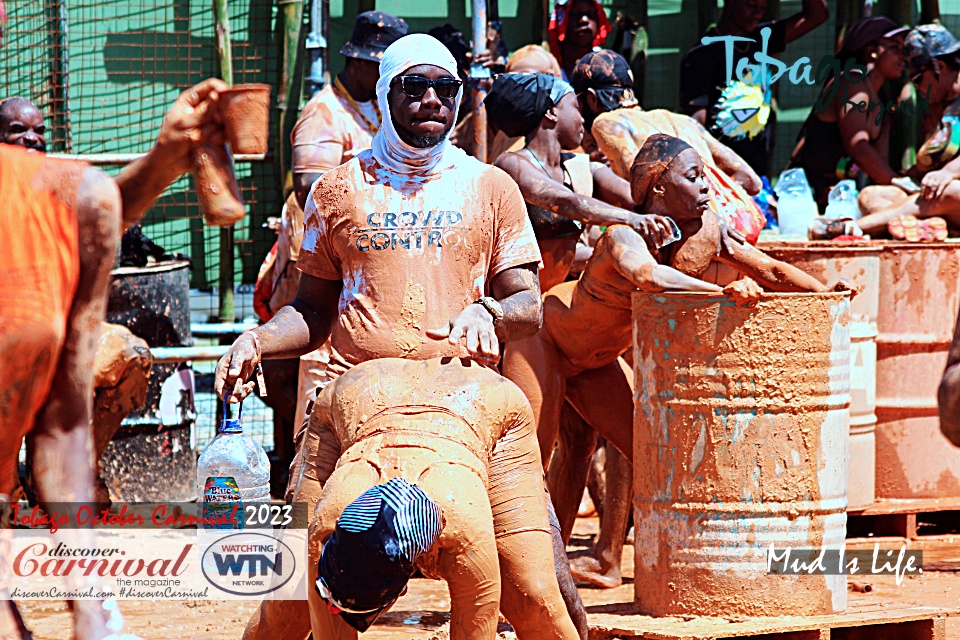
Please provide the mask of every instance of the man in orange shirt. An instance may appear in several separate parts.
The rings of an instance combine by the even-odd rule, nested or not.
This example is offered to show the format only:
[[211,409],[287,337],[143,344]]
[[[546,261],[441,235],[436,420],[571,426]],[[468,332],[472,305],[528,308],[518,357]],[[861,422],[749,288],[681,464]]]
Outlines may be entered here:
[[[351,38],[339,52],[346,58],[344,69],[334,77],[333,81],[305,105],[291,135],[294,190],[286,202],[286,215],[294,223],[287,229],[280,232],[289,234],[290,260],[296,261],[303,233],[303,211],[312,185],[326,172],[348,161],[371,146],[371,142],[380,126],[381,116],[375,93],[380,60],[387,47],[408,32],[407,24],[402,20],[384,12],[371,11],[358,14]],[[330,355],[329,343],[300,357],[296,408],[294,414],[294,430],[299,429],[315,397],[318,386],[325,380],[325,372]],[[288,256],[278,256],[278,260],[285,260]]]
[[[266,324],[240,336],[217,366],[215,392],[236,401],[253,389],[247,381],[261,359],[302,355],[331,336],[332,354],[327,374],[330,379],[365,361],[386,356],[418,360],[464,356],[493,366],[499,358],[499,344],[534,335],[540,327],[541,305],[536,269],[541,256],[517,185],[500,169],[481,163],[453,146],[448,139],[463,94],[455,60],[441,42],[419,33],[398,40],[384,54],[376,94],[385,119],[370,149],[325,175],[315,184],[306,208],[306,228],[298,264],[302,274],[297,299]],[[311,514],[326,478],[315,465],[322,442],[320,426],[312,416],[298,456],[302,469],[295,499],[307,502]],[[266,604],[248,626],[246,637],[291,637],[291,621]],[[512,621],[520,629],[526,621],[515,614]],[[505,578],[504,590],[519,587]],[[527,593],[526,601],[536,601],[540,594]]]

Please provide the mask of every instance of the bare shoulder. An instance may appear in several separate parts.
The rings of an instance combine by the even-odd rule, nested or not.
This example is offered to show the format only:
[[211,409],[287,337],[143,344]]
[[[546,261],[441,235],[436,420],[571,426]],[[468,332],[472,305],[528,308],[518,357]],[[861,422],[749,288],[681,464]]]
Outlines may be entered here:
[[598,136],[610,137],[614,137],[622,135],[628,130],[621,121],[621,117],[615,112],[607,112],[597,117],[592,126],[591,131],[596,139]]
[[505,152],[498,157],[494,164],[495,167],[500,169],[515,179],[519,177],[521,158],[516,152]]

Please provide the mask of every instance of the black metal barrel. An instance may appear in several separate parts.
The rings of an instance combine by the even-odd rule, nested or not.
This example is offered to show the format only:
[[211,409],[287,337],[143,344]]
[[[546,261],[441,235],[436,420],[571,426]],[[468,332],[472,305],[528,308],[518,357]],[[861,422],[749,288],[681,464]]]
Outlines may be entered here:
[[[131,413],[123,422],[101,459],[103,477],[114,500],[131,501],[186,501],[196,498],[195,478],[197,457],[194,430],[196,416],[192,370],[186,363],[176,364],[155,364],[152,369],[144,408]],[[106,321],[127,327],[151,347],[192,346],[189,303],[189,262],[173,261],[144,267],[121,267],[113,270]]]

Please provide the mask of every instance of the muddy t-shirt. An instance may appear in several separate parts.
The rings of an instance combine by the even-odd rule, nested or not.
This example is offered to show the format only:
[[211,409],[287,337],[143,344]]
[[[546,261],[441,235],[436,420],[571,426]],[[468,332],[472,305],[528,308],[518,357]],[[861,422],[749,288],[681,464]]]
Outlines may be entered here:
[[445,327],[450,320],[478,298],[489,293],[489,282],[495,275],[511,267],[539,262],[540,254],[519,188],[505,172],[469,157],[417,188],[405,188],[388,181],[369,150],[324,175],[317,183],[307,203],[304,238],[297,266],[305,273],[323,279],[343,281],[338,317],[332,333],[332,354],[328,374],[336,376],[362,361],[385,357],[420,359],[465,355],[465,350],[446,341],[426,338],[425,330]]
[[354,108],[332,85],[328,85],[305,105],[291,135],[292,147],[292,172],[297,173],[323,173],[353,158],[362,151],[370,148],[372,139],[380,123],[376,112],[371,103],[356,103],[362,112]]

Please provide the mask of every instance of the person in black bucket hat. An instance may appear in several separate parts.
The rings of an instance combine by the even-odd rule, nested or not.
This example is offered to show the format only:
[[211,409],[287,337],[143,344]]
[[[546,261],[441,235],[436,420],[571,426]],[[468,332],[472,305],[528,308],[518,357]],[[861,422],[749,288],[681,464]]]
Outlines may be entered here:
[[417,559],[431,548],[443,529],[444,519],[440,508],[417,485],[411,485],[401,478],[395,478],[384,484],[374,486],[348,505],[338,520],[334,532],[324,546],[315,587],[330,609],[356,630],[363,632],[406,591],[407,583],[415,571]]
[[[332,78],[332,82],[315,96],[305,105],[291,134],[292,148],[291,168],[293,175],[296,204],[303,210],[311,187],[325,172],[346,162],[370,147],[372,138],[379,128],[382,115],[376,100],[376,84],[379,78],[379,66],[383,53],[389,45],[409,33],[408,24],[401,19],[381,11],[367,11],[357,16],[351,38],[340,50],[346,61],[343,70]],[[301,400],[298,404],[296,424],[301,422],[306,401]],[[301,367],[301,379],[305,368]]]
[[408,27],[405,21],[389,14],[378,11],[368,11],[358,15],[356,20],[351,38],[340,50],[341,55],[348,58],[357,58],[378,63],[387,47],[400,38],[408,34]]

